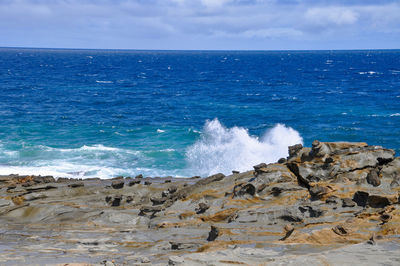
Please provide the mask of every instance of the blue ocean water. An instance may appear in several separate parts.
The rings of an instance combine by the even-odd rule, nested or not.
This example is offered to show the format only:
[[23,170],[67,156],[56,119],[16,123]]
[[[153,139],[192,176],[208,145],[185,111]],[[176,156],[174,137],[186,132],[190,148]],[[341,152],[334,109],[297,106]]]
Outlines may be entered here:
[[400,150],[400,50],[350,51],[136,51],[29,49],[0,48],[0,174],[51,174],[56,176],[109,178],[118,175],[182,176],[207,175],[217,172],[228,173],[232,170],[245,170],[260,162],[271,162],[287,155],[287,146],[301,142],[309,146],[314,139],[325,141],[361,141]]

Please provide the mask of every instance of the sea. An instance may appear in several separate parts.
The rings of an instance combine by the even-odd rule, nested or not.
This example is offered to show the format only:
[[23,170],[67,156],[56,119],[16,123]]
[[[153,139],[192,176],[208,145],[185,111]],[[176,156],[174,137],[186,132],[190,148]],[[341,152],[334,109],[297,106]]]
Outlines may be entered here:
[[245,171],[262,162],[270,163],[288,155],[287,146],[299,143],[309,147],[313,140],[366,142],[371,145],[379,145],[400,151],[400,50],[302,51],[163,51],[0,48],[0,175],[16,174],[25,175],[52,175],[56,177],[89,178],[111,178],[117,176],[172,176],[176,177],[207,176],[217,173],[229,174],[232,170]]

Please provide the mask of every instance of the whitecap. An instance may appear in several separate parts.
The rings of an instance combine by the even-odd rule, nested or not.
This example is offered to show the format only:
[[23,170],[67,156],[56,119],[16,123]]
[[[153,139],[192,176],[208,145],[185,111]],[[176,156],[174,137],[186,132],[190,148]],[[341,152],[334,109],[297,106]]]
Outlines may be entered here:
[[96,80],[96,83],[106,84],[110,84],[114,82],[113,81],[101,80]]
[[205,176],[220,172],[227,174],[234,170],[245,171],[251,169],[253,165],[263,162],[268,163],[275,162],[280,158],[288,156],[288,146],[304,142],[298,131],[281,124],[276,124],[273,128],[269,130],[261,137],[251,136],[246,128],[238,127],[227,128],[220,123],[218,119],[206,122],[200,139],[187,149],[186,155],[186,159],[191,172]]
[[395,114],[391,114],[390,117],[399,116],[400,116],[400,113],[393,113]]
[[165,131],[166,130],[157,129],[157,133],[164,133]]

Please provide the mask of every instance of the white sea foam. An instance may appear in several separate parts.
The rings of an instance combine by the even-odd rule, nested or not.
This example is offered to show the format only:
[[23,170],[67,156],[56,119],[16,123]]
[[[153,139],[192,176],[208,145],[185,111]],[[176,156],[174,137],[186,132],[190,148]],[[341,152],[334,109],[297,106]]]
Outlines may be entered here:
[[114,82],[113,81],[101,80],[96,80],[96,83],[106,84],[110,84]]
[[400,113],[393,113],[395,114],[391,114],[390,117],[399,116],[400,116]]
[[211,121],[207,121],[203,129],[201,138],[186,151],[186,158],[191,172],[205,176],[220,172],[227,174],[234,170],[244,171],[252,169],[253,165],[263,162],[269,163],[277,161],[279,158],[288,156],[288,146],[304,142],[299,133],[295,130],[282,124],[278,124],[268,131],[261,137],[251,136],[247,129],[239,127],[226,128],[216,119]]
[[157,133],[164,133],[165,131],[166,130],[157,129]]

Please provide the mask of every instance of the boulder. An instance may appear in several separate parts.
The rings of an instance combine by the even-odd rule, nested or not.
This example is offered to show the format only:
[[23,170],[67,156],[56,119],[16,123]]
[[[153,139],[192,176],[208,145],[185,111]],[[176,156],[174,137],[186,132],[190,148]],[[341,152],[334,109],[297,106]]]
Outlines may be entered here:
[[111,185],[113,187],[111,188],[118,189],[122,189],[124,186],[124,180],[122,179],[117,180],[112,181]]

